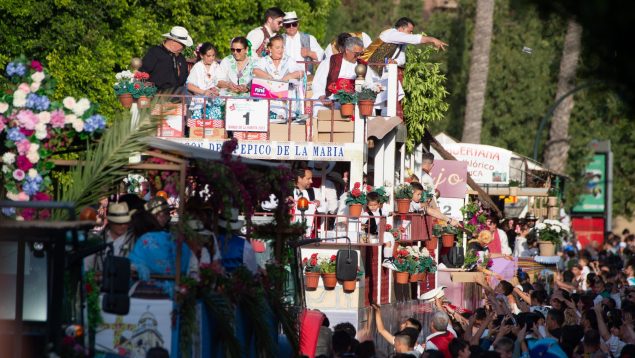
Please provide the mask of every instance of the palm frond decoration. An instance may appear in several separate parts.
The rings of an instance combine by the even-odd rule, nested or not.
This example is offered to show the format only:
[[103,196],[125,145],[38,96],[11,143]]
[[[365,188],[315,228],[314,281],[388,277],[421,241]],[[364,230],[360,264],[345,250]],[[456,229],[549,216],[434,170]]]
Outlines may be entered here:
[[[70,184],[62,189],[58,201],[74,202],[78,212],[81,208],[97,203],[100,197],[107,193],[113,183],[127,175],[129,171],[125,168],[129,163],[129,158],[136,153],[143,152],[147,147],[142,138],[153,135],[156,128],[156,118],[150,116],[148,111],[140,112],[139,124],[133,127],[133,118],[130,113],[122,111],[116,115],[112,125],[97,144],[89,147],[80,159],[80,163],[70,171]],[[53,212],[53,218],[59,220],[65,219],[66,212],[61,211]]]
[[233,306],[224,294],[218,292],[210,291],[202,298],[211,321],[215,323],[215,330],[218,334],[217,341],[223,345],[224,349],[224,353],[226,357],[242,357],[240,344],[236,337],[234,321],[235,311]]

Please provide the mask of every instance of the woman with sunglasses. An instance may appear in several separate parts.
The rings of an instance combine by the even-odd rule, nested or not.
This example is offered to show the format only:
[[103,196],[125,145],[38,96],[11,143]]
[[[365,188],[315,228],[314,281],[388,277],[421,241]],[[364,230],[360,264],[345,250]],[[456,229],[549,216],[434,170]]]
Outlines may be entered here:
[[[270,54],[262,58],[256,63],[253,73],[255,77],[264,79],[288,82],[290,83],[288,98],[301,98],[300,80],[304,75],[304,67],[285,54],[284,41],[283,36],[277,35],[271,38],[267,46]],[[271,101],[272,118],[287,118],[286,114],[288,106],[286,103],[279,101]]]
[[253,73],[254,62],[250,56],[251,48],[246,38],[241,36],[233,39],[230,44],[231,55],[226,57],[221,61],[217,84],[217,87],[221,89],[221,95],[232,96],[249,96],[250,87]]

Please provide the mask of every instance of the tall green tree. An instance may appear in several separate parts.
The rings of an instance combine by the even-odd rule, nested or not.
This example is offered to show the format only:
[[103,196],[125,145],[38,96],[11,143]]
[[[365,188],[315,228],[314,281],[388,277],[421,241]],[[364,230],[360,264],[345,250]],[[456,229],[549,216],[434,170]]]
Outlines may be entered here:
[[462,141],[469,143],[480,143],[481,137],[483,108],[485,102],[487,81],[488,77],[490,53],[494,18],[494,0],[477,0],[475,25],[473,36],[473,47],[471,53],[471,60],[467,93],[467,98],[463,131]]

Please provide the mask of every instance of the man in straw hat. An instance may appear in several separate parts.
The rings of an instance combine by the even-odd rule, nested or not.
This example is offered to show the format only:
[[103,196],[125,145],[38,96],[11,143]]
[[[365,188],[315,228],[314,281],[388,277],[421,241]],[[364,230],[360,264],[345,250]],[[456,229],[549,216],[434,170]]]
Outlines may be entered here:
[[[129,229],[129,225],[131,221],[131,217],[136,210],[129,210],[127,204],[123,202],[121,203],[109,203],[106,216],[107,222],[105,228],[101,233],[104,243],[112,243],[113,251],[113,255],[118,256],[127,257],[134,243],[132,234]],[[84,261],[86,269],[94,269],[99,270],[102,268],[96,255],[87,256]]]
[[148,201],[144,206],[145,210],[149,213],[153,215],[162,228],[166,229],[171,219],[170,212],[171,209],[167,202],[163,197],[158,196]]
[[156,85],[159,91],[177,92],[179,88],[183,89],[188,76],[188,67],[185,58],[182,53],[185,47],[191,47],[194,43],[186,28],[179,26],[174,26],[169,32],[162,35],[165,39],[162,44],[152,47],[143,58],[140,71],[150,73],[150,81]]
[[[286,13],[283,19],[283,25],[285,29],[285,34],[282,35],[285,40],[284,49],[285,47],[285,54],[295,61],[322,61],[324,54],[324,52],[314,36],[300,31],[300,19],[294,10]],[[312,73],[312,65],[309,64],[308,71]]]
[[238,209],[232,208],[229,213],[223,213],[223,215],[218,221],[219,232],[218,239],[218,251],[221,257],[221,262],[226,271],[230,273],[243,265],[253,273],[258,272],[258,266],[255,253],[250,243],[248,243],[245,237],[240,234],[241,229],[245,226],[245,222],[239,218],[239,214]]

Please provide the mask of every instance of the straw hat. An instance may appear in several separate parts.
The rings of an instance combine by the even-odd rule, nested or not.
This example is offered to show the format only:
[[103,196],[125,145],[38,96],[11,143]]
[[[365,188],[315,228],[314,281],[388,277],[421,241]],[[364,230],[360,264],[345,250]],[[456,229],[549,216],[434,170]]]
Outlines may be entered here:
[[492,233],[488,230],[485,230],[481,231],[476,239],[473,239],[468,242],[477,242],[482,245],[486,246],[487,245],[491,242],[493,241],[493,237]]
[[231,212],[231,217],[229,218],[220,218],[218,222],[219,226],[231,231],[238,230],[240,230],[245,224],[244,220],[239,220],[239,213],[238,209],[232,207]]
[[124,202],[120,203],[110,203],[108,207],[107,216],[108,221],[112,223],[121,224],[128,224],[131,220],[131,215],[136,211],[134,210],[130,211],[127,204]]
[[443,290],[447,287],[445,286],[440,286],[423,294],[419,296],[419,299],[424,301],[425,302],[430,302],[437,298],[440,298],[444,296],[444,292]]
[[290,11],[292,12],[286,12],[284,18],[283,17],[283,22],[284,24],[298,22],[299,20],[299,19],[295,11]]
[[174,26],[169,33],[163,34],[162,36],[170,39],[180,43],[186,47],[189,47],[193,45],[193,40],[189,35],[188,30],[183,27],[179,26]]
[[163,197],[156,197],[154,198],[153,198],[144,205],[145,210],[154,215],[155,215],[163,211],[169,211],[170,207],[167,202]]

